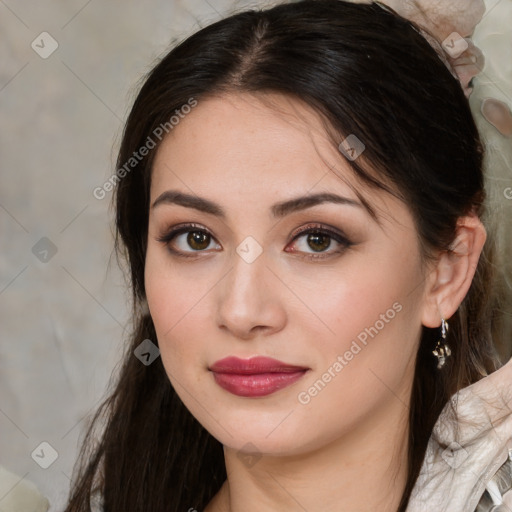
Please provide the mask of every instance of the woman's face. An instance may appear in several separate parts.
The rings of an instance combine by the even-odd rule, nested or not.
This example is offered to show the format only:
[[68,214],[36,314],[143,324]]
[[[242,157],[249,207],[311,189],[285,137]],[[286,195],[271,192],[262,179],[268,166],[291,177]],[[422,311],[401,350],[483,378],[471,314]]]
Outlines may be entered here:
[[[156,330],[163,364],[170,381],[185,405],[204,427],[223,444],[238,450],[249,442],[261,453],[295,454],[319,448],[351,432],[362,431],[393,410],[407,418],[407,407],[420,333],[425,288],[417,232],[407,207],[386,192],[365,188],[357,181],[346,159],[328,140],[319,118],[307,107],[283,96],[268,95],[280,109],[272,109],[255,96],[243,94],[203,100],[173,128],[158,150],[152,173],[145,283],[149,308]],[[266,367],[246,362],[257,355],[276,359],[285,364]],[[294,201],[326,193],[342,197],[338,202]],[[240,358],[242,367],[220,365],[213,371],[214,363],[228,357]],[[347,184],[351,184],[377,212],[376,221]],[[170,240],[161,240],[173,229],[192,223]],[[181,200],[179,193],[193,199]]]

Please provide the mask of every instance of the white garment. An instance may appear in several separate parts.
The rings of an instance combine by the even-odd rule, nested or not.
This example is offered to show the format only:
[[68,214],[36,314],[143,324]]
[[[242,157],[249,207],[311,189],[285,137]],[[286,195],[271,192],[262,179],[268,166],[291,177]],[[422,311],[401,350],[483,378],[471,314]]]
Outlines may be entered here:
[[506,364],[491,374],[454,394],[451,399],[457,411],[457,418],[447,403],[434,426],[420,473],[410,499],[406,512],[499,512],[512,511],[512,490],[510,486],[512,479],[512,358]]

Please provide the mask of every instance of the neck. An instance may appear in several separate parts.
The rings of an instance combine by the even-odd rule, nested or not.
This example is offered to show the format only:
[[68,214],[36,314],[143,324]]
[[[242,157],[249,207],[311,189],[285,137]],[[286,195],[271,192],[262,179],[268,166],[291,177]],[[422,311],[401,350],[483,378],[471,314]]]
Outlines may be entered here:
[[407,458],[408,436],[408,409],[397,397],[391,396],[387,404],[383,404],[378,411],[373,411],[372,415],[343,435],[317,449],[291,456],[263,456],[251,464],[246,464],[234,449],[224,447],[224,454],[228,478],[204,512],[263,512],[319,510],[326,512],[355,511],[362,512],[368,511],[396,512],[406,485],[408,470]]

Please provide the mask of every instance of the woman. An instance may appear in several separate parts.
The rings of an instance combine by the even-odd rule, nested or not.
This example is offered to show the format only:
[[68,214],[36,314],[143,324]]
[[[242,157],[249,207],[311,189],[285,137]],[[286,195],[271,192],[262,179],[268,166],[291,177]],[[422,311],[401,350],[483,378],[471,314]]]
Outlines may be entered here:
[[[415,26],[381,6],[323,0],[281,5],[265,11],[239,13],[201,30],[168,53],[147,77],[128,118],[118,160],[116,200],[117,244],[128,260],[134,299],[134,329],[114,391],[94,417],[66,511],[90,510],[91,495],[100,499],[97,508],[106,511],[377,510],[381,511],[472,510],[511,496],[497,479],[510,476],[507,447],[511,447],[512,361],[503,367],[492,345],[493,291],[492,248],[480,219],[483,209],[482,146],[462,87]],[[460,390],[463,404],[458,417],[449,419],[458,404],[448,400]],[[106,428],[93,446],[93,430],[102,418]],[[493,439],[493,453],[478,451]],[[484,473],[467,476],[482,461]],[[478,391],[487,389],[484,401],[477,403]],[[460,447],[469,455],[461,463]]]

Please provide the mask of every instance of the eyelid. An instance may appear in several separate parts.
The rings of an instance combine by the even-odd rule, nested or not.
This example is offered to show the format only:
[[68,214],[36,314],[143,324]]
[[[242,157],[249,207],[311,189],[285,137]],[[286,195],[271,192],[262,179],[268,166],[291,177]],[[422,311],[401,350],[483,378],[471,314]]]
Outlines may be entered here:
[[[194,231],[203,232],[208,235],[214,240],[218,243],[218,242],[212,233],[208,229],[201,225],[194,223],[185,223],[176,225],[171,228],[167,229],[163,234],[155,238],[156,242],[157,241],[165,244],[172,253],[186,257],[188,254],[177,250],[171,249],[169,246],[170,242],[180,235],[184,233],[192,232]],[[190,254],[197,254],[206,251],[190,251]]]
[[324,233],[331,234],[338,237],[343,238],[347,241],[349,241],[348,236],[341,230],[337,228],[321,223],[315,222],[317,223],[310,223],[305,226],[298,228],[291,233],[290,237],[293,241],[297,236],[301,235],[310,231],[320,231]]
[[342,248],[335,250],[324,252],[301,253],[300,251],[290,251],[303,258],[304,259],[311,260],[317,260],[328,259],[344,252],[345,250],[354,245],[354,243],[340,230],[321,223],[313,223],[299,228],[292,233],[291,238],[293,244],[298,238],[311,233],[319,233],[327,236],[335,241]]
[[[316,223],[311,223],[296,229],[289,236],[291,239],[290,243],[294,243],[299,238],[305,235],[318,232],[326,235],[343,247],[341,249],[322,252],[303,253],[300,251],[286,251],[298,255],[302,254],[302,259],[326,259],[342,252],[354,244],[350,240],[341,229],[335,228],[318,222]],[[205,227],[199,224],[193,223],[182,223],[174,226],[166,231],[163,235],[156,237],[156,241],[163,243],[167,246],[169,251],[180,257],[199,257],[202,252],[207,254],[211,251],[200,250],[196,251],[181,251],[173,249],[169,247],[170,243],[178,236],[182,234],[195,231],[205,233],[218,243],[214,235]]]

